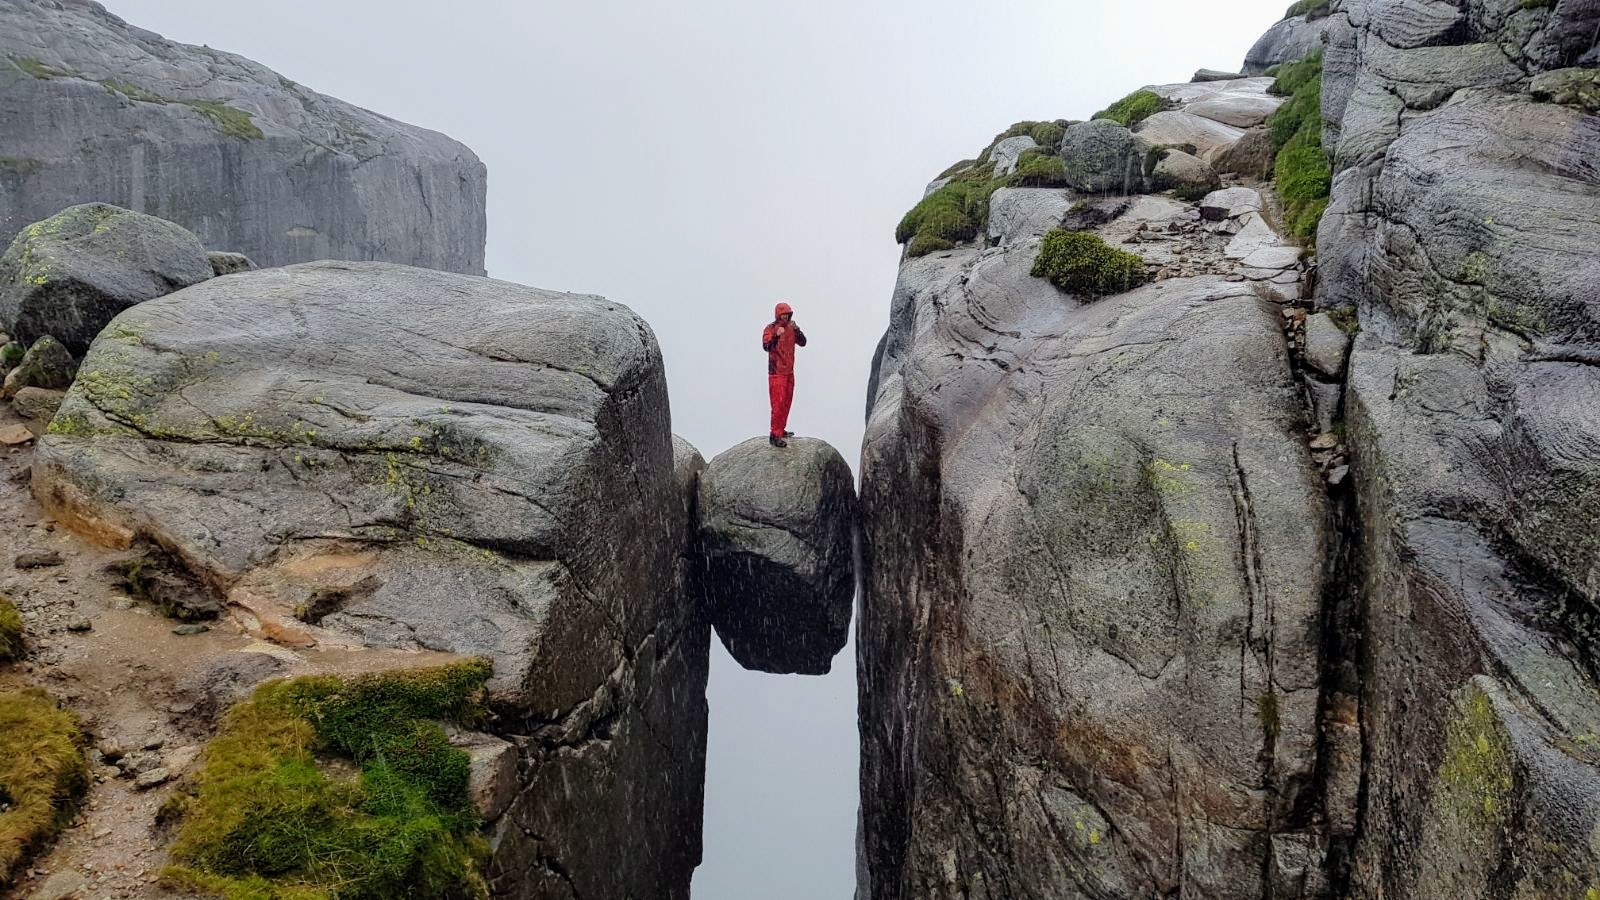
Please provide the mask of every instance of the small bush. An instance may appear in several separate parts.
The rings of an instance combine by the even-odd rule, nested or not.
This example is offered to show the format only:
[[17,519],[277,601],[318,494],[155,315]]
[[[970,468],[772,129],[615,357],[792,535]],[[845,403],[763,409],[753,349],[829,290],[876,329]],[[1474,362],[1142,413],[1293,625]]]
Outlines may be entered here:
[[1119,100],[1106,109],[1095,114],[1091,119],[1109,119],[1125,126],[1130,127],[1167,107],[1167,102],[1157,94],[1148,90],[1139,90]]
[[1010,177],[1010,184],[1014,186],[1041,187],[1066,186],[1066,163],[1058,156],[1049,155],[1037,150],[1029,150],[1020,155],[1017,167]]
[[1328,205],[1332,179],[1331,170],[1321,142],[1322,123],[1320,111],[1321,67],[1322,56],[1320,52],[1304,60],[1284,66],[1272,87],[1272,92],[1286,94],[1290,97],[1272,116],[1268,122],[1276,154],[1274,165],[1274,180],[1284,204],[1285,226],[1301,244],[1313,243],[1320,218]]
[[73,804],[88,783],[81,728],[73,713],[59,709],[51,696],[40,690],[0,691],[0,795],[7,801],[0,808],[0,885],[4,885],[19,863],[41,849],[71,817]]
[[[480,898],[488,895],[478,870],[486,851],[467,792],[468,756],[449,746],[439,720],[471,725],[482,717],[482,687],[491,673],[487,662],[476,661],[439,668],[343,678],[320,676],[268,683],[228,713],[221,733],[207,746],[193,796],[177,811],[182,820],[166,875],[173,885],[223,894],[230,899],[285,896],[323,896],[364,900],[401,896],[421,898]],[[338,778],[319,767],[318,755],[347,758],[362,767],[358,778]]]
[[1086,297],[1097,297],[1129,290],[1147,280],[1144,260],[1137,255],[1112,248],[1097,236],[1089,232],[1055,229],[1045,236],[1031,272],[1033,276],[1046,278],[1064,291]]
[[10,599],[0,595],[0,663],[14,661],[20,659],[24,653],[23,628],[20,614]]

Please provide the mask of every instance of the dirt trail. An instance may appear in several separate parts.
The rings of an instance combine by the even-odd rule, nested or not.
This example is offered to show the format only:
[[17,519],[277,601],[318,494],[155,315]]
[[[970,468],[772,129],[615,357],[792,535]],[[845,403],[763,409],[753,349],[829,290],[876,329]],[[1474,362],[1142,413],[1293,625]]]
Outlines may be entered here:
[[[77,816],[49,852],[35,859],[8,890],[0,889],[0,900],[180,897],[154,883],[166,860],[167,834],[155,824],[158,811],[191,767],[225,706],[260,681],[285,674],[348,673],[442,662],[454,657],[423,652],[292,650],[253,638],[229,618],[211,621],[207,632],[183,635],[173,633],[179,623],[127,595],[113,566],[143,553],[96,547],[51,520],[30,495],[28,483],[33,444],[0,450],[0,523],[0,589],[20,610],[28,638],[28,655],[21,664],[0,665],[0,688],[44,687],[79,715],[90,738],[91,785]],[[112,745],[132,755],[146,768],[167,768],[172,779],[143,791],[99,752]],[[14,567],[19,554],[57,552],[61,564],[28,569]],[[0,428],[23,421],[6,405],[0,405]]]

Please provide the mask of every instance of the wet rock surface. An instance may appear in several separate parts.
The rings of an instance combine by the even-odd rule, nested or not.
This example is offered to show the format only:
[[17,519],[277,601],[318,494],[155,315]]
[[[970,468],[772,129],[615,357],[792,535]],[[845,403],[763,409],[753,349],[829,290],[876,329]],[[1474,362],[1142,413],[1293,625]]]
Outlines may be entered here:
[[853,478],[841,455],[824,441],[804,437],[791,439],[787,448],[772,448],[764,437],[747,441],[717,456],[700,476],[698,507],[704,591],[714,629],[731,655],[745,668],[776,673],[825,674],[847,639],[855,590],[854,547],[858,511]]
[[22,229],[0,260],[0,327],[27,345],[47,335],[58,339],[73,355],[81,355],[101,329],[117,314],[128,307],[214,277],[206,252],[196,237],[175,223],[101,203],[74,206]]
[[0,3],[0,244],[25,226],[75,204],[99,200],[171,220],[191,230],[210,248],[241,252],[261,265],[272,266],[328,258],[387,261],[475,274],[484,272],[486,170],[469,149],[443,135],[418,128],[317,93],[243,57],[206,47],[182,44],[129,24],[88,0],[5,0]]
[[[318,263],[220,277],[126,311],[94,346],[33,462],[33,489],[48,510],[79,533],[116,549],[146,538],[166,548],[222,600],[245,633],[291,652],[439,652],[492,658],[491,706],[518,755],[519,785],[493,828],[494,853],[486,871],[497,896],[685,896],[697,860],[705,730],[706,627],[683,582],[689,523],[676,477],[659,350],[648,328],[626,308],[606,300],[386,264]],[[215,707],[261,670],[204,677],[189,693],[194,708]]]

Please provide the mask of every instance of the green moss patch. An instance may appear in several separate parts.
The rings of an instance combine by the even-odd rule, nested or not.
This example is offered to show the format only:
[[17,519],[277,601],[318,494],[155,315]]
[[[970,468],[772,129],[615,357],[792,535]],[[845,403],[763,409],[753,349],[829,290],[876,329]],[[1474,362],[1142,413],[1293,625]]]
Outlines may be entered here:
[[13,58],[12,62],[25,73],[37,79],[46,80],[59,77],[67,77],[76,73],[44,63],[36,58],[26,57],[24,58]]
[[58,708],[52,696],[40,690],[0,691],[0,801],[0,873],[0,886],[4,886],[18,865],[50,841],[71,816],[74,802],[88,784],[81,729],[74,714]]
[[1063,290],[1083,297],[1096,297],[1127,291],[1148,280],[1144,260],[1137,255],[1110,247],[1099,237],[1090,232],[1055,229],[1046,235],[1031,271],[1033,276],[1046,278]]
[[1108,119],[1129,127],[1166,108],[1168,104],[1160,95],[1148,90],[1139,90],[1124,97],[1107,108],[1095,114],[1091,119]]
[[1514,788],[1510,743],[1489,696],[1476,686],[1470,686],[1465,698],[1458,703],[1455,716],[1447,723],[1445,756],[1436,777],[1435,810],[1443,821],[1455,828],[1455,836],[1463,836],[1466,828],[1475,834],[1491,832],[1504,824],[1509,816],[1507,800]]
[[1269,91],[1290,97],[1268,120],[1275,150],[1274,181],[1284,205],[1285,227],[1301,244],[1312,244],[1322,215],[1328,206],[1332,174],[1321,140],[1322,126],[1320,103],[1322,54],[1318,52],[1302,61],[1284,65]]
[[993,166],[987,164],[960,173],[947,184],[923,199],[905,215],[896,230],[896,241],[910,244],[908,254],[918,256],[940,249],[948,249],[958,243],[975,239],[987,223],[990,198],[995,190],[1007,183],[1007,178],[993,178]]
[[1299,0],[1287,9],[1284,18],[1290,18],[1303,15],[1309,18],[1320,18],[1326,15],[1330,9],[1330,0]]
[[1067,173],[1065,163],[1061,157],[1047,154],[1037,150],[1029,150],[1023,152],[1019,157],[1017,166],[1010,179],[1010,183],[1017,186],[1038,187],[1050,187],[1065,186]]
[[23,656],[24,649],[22,620],[16,607],[9,598],[0,594],[0,663],[18,660]]
[[[181,822],[165,876],[174,886],[218,893],[232,900],[264,898],[476,898],[488,896],[479,868],[487,852],[468,793],[469,757],[449,745],[441,721],[471,726],[483,718],[482,691],[491,671],[488,662],[474,661],[438,668],[344,678],[319,676],[268,683],[228,713],[220,734],[207,745],[190,796],[173,810]],[[338,761],[359,767],[359,774],[338,775]]]
[[1045,121],[1025,120],[1014,124],[996,135],[980,156],[979,162],[988,162],[993,150],[999,143],[1012,137],[1029,136],[1044,150],[1051,153],[1058,151],[1065,131],[1065,120]]

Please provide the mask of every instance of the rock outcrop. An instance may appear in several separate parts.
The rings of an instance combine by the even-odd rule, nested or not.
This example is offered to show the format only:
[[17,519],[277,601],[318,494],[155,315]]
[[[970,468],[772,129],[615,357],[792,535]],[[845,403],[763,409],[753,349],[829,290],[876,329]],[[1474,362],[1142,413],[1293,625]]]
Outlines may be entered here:
[[[987,240],[904,260],[874,371],[862,467],[864,594],[858,633],[862,751],[861,898],[1454,897],[1586,899],[1600,889],[1600,467],[1600,274],[1592,252],[1600,232],[1600,130],[1588,75],[1600,55],[1600,4],[1338,0],[1280,24],[1250,52],[1249,73],[1321,50],[1322,149],[1334,168],[1331,203],[1317,233],[1317,278],[1279,230],[1273,193],[1234,183],[1193,206],[1165,197],[993,196]],[[1183,147],[1221,173],[1264,175],[1263,123],[1237,101],[1225,117],[1169,87],[1153,89],[1172,104],[1129,130],[1142,143]],[[1040,234],[1059,223],[1143,256],[1151,284],[1090,302],[1030,276]]]
[[486,170],[470,150],[452,140],[316,93],[250,60],[206,47],[183,45],[126,23],[91,0],[0,0],[0,242],[8,242],[22,227],[74,204],[102,201],[178,222],[214,249],[240,251],[266,267],[327,258],[396,262],[473,274],[483,274]]
[[740,443],[714,459],[699,477],[699,544],[704,566],[703,589],[713,626],[730,654],[745,668],[776,673],[825,674],[847,641],[855,588],[854,553],[858,502],[850,468],[833,447],[818,439],[793,438],[786,449],[770,448],[765,437]]
[[95,343],[34,458],[34,493],[59,520],[102,543],[125,546],[138,538],[160,544],[209,586],[251,633],[293,647],[423,649],[489,657],[496,667],[489,688],[496,730],[517,745],[515,796],[484,798],[499,809],[486,873],[495,896],[517,898],[588,896],[685,897],[698,860],[706,718],[707,626],[687,593],[688,493],[676,467],[660,353],[648,326],[623,306],[603,300],[388,264],[323,262],[219,277],[123,312]]
[[171,222],[102,203],[75,206],[23,228],[0,259],[0,328],[27,344],[47,335],[57,338],[72,354],[81,356],[106,324],[126,308],[214,277],[213,264],[195,235]]
[[[1072,203],[1070,190],[1009,188],[991,199],[990,247],[964,247],[905,261],[876,368],[863,456],[863,611],[858,623],[862,752],[862,898],[899,898],[1232,897],[1286,896],[1321,879],[1317,818],[1323,558],[1330,541],[1324,485],[1306,445],[1306,410],[1284,329],[1283,305],[1302,301],[1300,251],[1275,236],[1256,190],[1234,187],[1197,204],[1155,195]],[[1042,234],[1066,220],[1143,259],[1153,283],[1090,303],[1030,274]],[[1256,85],[1167,85],[1179,105],[1230,90],[1262,108],[1277,104]],[[1243,129],[1177,109],[1148,118],[1135,137],[1165,114],[1212,123],[1220,140]],[[1069,173],[1077,145],[1072,126],[1062,147]]]
[[1356,632],[1366,792],[1350,889],[1351,896],[1582,897],[1600,887],[1600,753],[1593,742],[1600,731],[1600,528],[1600,325],[1600,274],[1593,252],[1600,227],[1600,120],[1573,95],[1565,106],[1536,87],[1595,49],[1600,7],[1592,3],[1504,3],[1344,3],[1331,18],[1323,87],[1324,141],[1335,163],[1333,201],[1319,231],[1320,306],[1360,321],[1345,380],[1346,433],[1352,450],[1360,537],[1350,571],[1360,578]]

